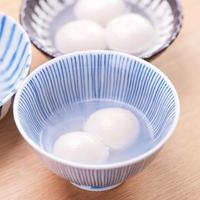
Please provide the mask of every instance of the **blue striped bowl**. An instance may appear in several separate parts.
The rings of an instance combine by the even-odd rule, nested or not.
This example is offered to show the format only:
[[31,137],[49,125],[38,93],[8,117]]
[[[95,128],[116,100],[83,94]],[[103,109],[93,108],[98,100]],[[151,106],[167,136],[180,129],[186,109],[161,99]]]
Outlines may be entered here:
[[[97,191],[107,190],[115,187],[144,169],[153,159],[171,135],[175,128],[179,117],[179,102],[176,91],[171,83],[163,73],[147,62],[141,59],[125,54],[108,51],[86,51],[62,56],[54,59],[41,66],[31,74],[23,84],[16,96],[14,104],[14,115],[17,126],[22,135],[25,139],[41,157],[44,162],[53,172],[71,182],[75,185],[83,189]],[[78,164],[73,162],[63,160],[42,149],[39,142],[41,132],[48,123],[48,119],[61,107],[82,101],[94,100],[97,99],[122,102],[132,106],[143,112],[153,127],[154,133],[154,139],[157,140],[154,147],[145,153],[135,158],[125,161],[111,164],[95,165]]]
[[0,12],[0,119],[2,119],[6,114],[11,104],[11,99],[24,79],[28,74],[30,66],[31,60],[31,44],[27,35],[23,28],[11,18]]

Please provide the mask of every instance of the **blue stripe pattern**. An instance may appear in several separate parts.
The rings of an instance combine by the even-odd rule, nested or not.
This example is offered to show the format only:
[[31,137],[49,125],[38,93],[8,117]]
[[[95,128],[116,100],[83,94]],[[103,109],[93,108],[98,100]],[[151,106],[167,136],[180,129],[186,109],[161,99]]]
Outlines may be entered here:
[[[15,22],[14,20],[0,12],[0,106],[2,111],[3,108],[10,99],[15,93],[23,79],[27,76],[30,67],[31,57],[31,45],[27,35],[20,25]],[[0,113],[0,119],[3,117]]]
[[[156,138],[165,133],[165,124],[174,120],[176,112],[176,104],[173,92],[170,87],[159,73],[147,67],[143,63],[127,57],[110,54],[89,54],[87,55],[78,55],[71,57],[61,59],[57,62],[48,65],[33,77],[26,86],[21,95],[21,102],[19,108],[20,114],[24,123],[31,124],[33,129],[28,130],[36,142],[38,139],[38,133],[45,125],[50,115],[54,115],[54,112],[65,105],[71,104],[82,101],[87,101],[93,99],[112,100],[126,103],[136,108],[146,115],[154,130],[154,137]],[[23,119],[24,113],[31,112],[30,118]],[[35,129],[37,126],[39,129]],[[35,132],[31,130],[37,130]]]
[[[177,96],[171,84],[165,76],[146,62],[131,56],[107,51],[101,51],[99,52],[94,51],[90,52],[84,52],[70,55],[55,59],[47,63],[28,79],[21,91],[19,93],[15,113],[23,130],[27,135],[35,144],[39,148],[39,139],[41,130],[47,125],[49,117],[53,115],[59,109],[71,104],[83,101],[98,99],[122,102],[133,106],[145,114],[152,126],[154,131],[154,139],[160,141],[165,138],[176,121],[178,113],[179,107]],[[42,158],[52,171],[78,185],[88,185],[96,187],[114,185],[119,183],[142,170],[152,159],[157,152],[154,152],[151,156],[136,163],[122,167],[108,170],[97,170],[77,168],[54,160],[45,155],[41,154]]]

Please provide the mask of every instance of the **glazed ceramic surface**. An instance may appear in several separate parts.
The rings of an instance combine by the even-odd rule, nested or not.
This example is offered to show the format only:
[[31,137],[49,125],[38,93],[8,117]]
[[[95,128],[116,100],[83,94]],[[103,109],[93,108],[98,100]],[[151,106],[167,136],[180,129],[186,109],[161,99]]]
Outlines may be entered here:
[[[171,135],[175,128],[179,117],[179,101],[175,89],[167,77],[160,71],[152,65],[141,59],[125,54],[108,51],[91,51],[87,52],[82,52],[66,55],[52,60],[44,64],[34,71],[25,81],[16,96],[14,104],[14,113],[15,121],[19,130],[24,138],[40,156],[43,161],[50,170],[81,188],[89,190],[105,190],[110,189],[125,181],[128,178],[133,176],[144,169],[153,159]],[[67,161],[57,158],[53,154],[46,151],[40,146],[40,133],[48,126],[50,117],[54,115],[57,111],[75,103],[93,100],[99,100],[106,100],[112,102],[122,102],[134,107],[143,113],[149,121],[153,129],[154,146],[147,152],[134,158],[121,162],[111,164],[89,165]]]
[[16,92],[20,85],[24,79],[28,74],[30,68],[31,58],[32,53],[31,52],[31,44],[27,35],[21,26],[17,23],[11,18],[0,12],[0,119],[2,119],[6,114],[11,104],[11,99]]
[[[22,25],[28,33],[32,41],[37,47],[50,56],[55,57],[62,55],[62,53],[57,50],[55,46],[55,36],[58,29],[64,24],[71,21],[76,19],[73,10],[76,0],[67,0],[63,1],[57,0],[46,0],[48,1],[40,0],[24,0],[22,4],[20,17]],[[177,36],[181,29],[183,16],[182,11],[181,5],[179,0],[124,0],[127,8],[127,12],[133,13],[137,13],[150,20],[155,29],[157,37],[157,41],[151,47],[146,50],[134,55],[143,58],[148,58],[158,53],[169,46],[171,43]]]

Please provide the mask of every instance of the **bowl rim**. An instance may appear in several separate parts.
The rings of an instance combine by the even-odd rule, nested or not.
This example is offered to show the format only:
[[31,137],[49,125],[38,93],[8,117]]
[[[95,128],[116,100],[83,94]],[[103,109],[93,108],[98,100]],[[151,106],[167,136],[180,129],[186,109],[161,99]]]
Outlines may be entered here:
[[27,42],[28,42],[28,46],[26,51],[27,51],[30,56],[27,62],[27,69],[21,74],[19,82],[17,85],[17,86],[14,90],[4,97],[3,98],[0,102],[0,107],[7,103],[15,94],[24,80],[27,76],[29,72],[31,64],[32,58],[32,52],[31,43],[27,33],[26,32],[19,22],[18,22],[13,18],[4,13],[5,12],[0,11],[0,17],[1,17],[5,16],[9,21],[15,24],[16,24],[16,25],[24,36]]
[[[178,95],[175,88],[172,83],[166,75],[160,70],[150,63],[140,58],[127,54],[119,52],[106,50],[94,50],[92,51],[82,51],[64,55],[53,59],[41,65],[29,75],[20,87],[15,97],[13,109],[14,119],[17,127],[22,136],[31,147],[36,150],[39,154],[48,158],[49,159],[62,164],[73,167],[83,169],[99,169],[97,170],[105,169],[109,169],[122,167],[130,165],[138,162],[147,158],[152,155],[156,152],[165,144],[172,134],[177,126],[180,114],[180,104]],[[71,57],[79,55],[89,55],[91,54],[105,54],[103,55],[109,54],[121,56],[141,62],[147,67],[153,70],[159,74],[166,82],[170,87],[173,93],[175,100],[176,107],[176,111],[175,118],[171,127],[165,137],[157,144],[152,148],[146,152],[134,158],[124,161],[108,164],[97,164],[99,165],[91,164],[83,164],[65,160],[57,157],[50,153],[44,150],[38,145],[34,142],[32,140],[26,133],[21,125],[18,115],[18,109],[20,97],[22,92],[29,81],[37,74],[42,70],[49,67],[50,65],[59,61],[63,59],[68,59]]]
[[[169,34],[171,34],[170,38],[166,41],[158,48],[148,53],[141,53],[141,55],[137,55],[141,58],[144,59],[148,59],[153,57],[164,51],[166,49],[174,42],[180,33],[183,25],[183,20],[184,16],[182,7],[181,0],[166,0],[169,4],[170,8],[171,7],[174,18],[174,26],[173,31]],[[27,6],[27,2],[30,0],[22,0],[22,3],[20,9],[20,14],[19,19],[20,17],[20,22],[28,34],[33,44],[37,49],[41,51],[47,56],[53,58],[60,56],[65,55],[58,51],[52,52],[47,49],[49,48],[47,48],[38,41],[36,37],[31,33],[29,26],[27,26],[24,19],[25,15],[25,10]],[[170,2],[173,1],[174,4],[176,9],[176,11],[173,10],[173,7]],[[112,51],[116,52],[116,50],[110,50],[108,51]],[[130,53],[131,55],[136,56],[134,55]]]

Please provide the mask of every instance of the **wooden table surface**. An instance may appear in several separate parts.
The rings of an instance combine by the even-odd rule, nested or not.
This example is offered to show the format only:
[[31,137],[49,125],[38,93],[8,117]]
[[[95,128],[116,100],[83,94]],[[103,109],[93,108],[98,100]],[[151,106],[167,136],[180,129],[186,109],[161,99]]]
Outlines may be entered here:
[[[0,122],[0,200],[78,200],[105,200],[109,199],[116,200],[200,200],[200,0],[182,0],[185,16],[183,29],[177,40],[165,51],[150,61],[167,74],[174,84],[179,94],[181,105],[181,114],[179,124],[173,136],[150,166],[137,176],[130,179],[121,186],[116,189],[105,192],[97,193],[82,191],[74,187],[69,183],[59,178],[46,169],[45,167],[31,149],[22,138],[16,128],[11,110],[4,120]],[[19,16],[20,0],[0,0],[0,10],[12,16],[17,20]],[[32,71],[48,59],[39,51],[33,46],[33,58],[31,68]]]

